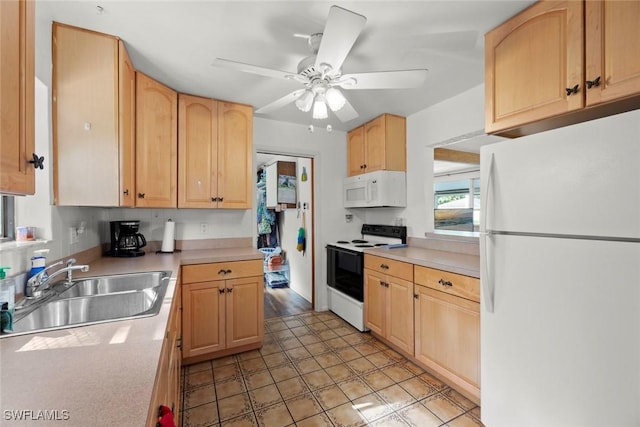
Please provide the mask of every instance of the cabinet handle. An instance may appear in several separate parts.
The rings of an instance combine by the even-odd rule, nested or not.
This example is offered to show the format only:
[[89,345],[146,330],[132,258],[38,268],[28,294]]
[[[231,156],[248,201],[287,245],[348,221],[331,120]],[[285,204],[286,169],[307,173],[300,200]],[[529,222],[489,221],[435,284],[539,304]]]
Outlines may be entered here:
[[124,195],[129,195],[129,190],[127,189],[126,188],[123,192]]
[[566,88],[566,92],[567,96],[569,96],[573,94],[577,94],[579,90],[579,85],[576,85],[572,88]]
[[437,282],[443,286],[447,286],[451,287],[452,286],[452,282],[443,280],[442,278]]
[[219,288],[219,293],[222,294],[224,294],[225,290],[225,288],[221,288],[220,290]]
[[213,202],[217,201],[217,197],[211,197],[211,201]]
[[218,271],[218,275],[225,275],[227,272],[227,270],[222,269]]
[[38,156],[36,153],[32,153],[32,160],[29,161],[30,164],[33,164],[34,168],[35,169],[39,169],[43,170],[44,168],[44,157],[42,156]]
[[413,296],[415,300],[416,298],[416,300],[419,299],[419,295],[418,294],[414,294]]
[[599,75],[597,78],[591,81],[587,80],[586,83],[588,89],[592,88],[593,87],[597,87],[600,85],[600,81],[601,77]]
[[385,282],[385,288],[389,288],[389,283],[387,282]]
[[366,169],[367,167],[366,163],[365,165],[364,163],[363,168]]
[[389,266],[385,264],[381,264],[380,267],[382,269],[388,270],[389,268]]
[[229,293],[231,293],[233,289],[234,288],[226,288],[226,292]]
[[364,165],[360,165],[360,169],[364,169]]
[[232,270],[231,269],[227,269],[226,271],[225,269],[225,274],[231,274],[232,272]]
[[219,202],[223,202],[224,198],[223,197],[219,197],[218,200]]
[[145,193],[138,193],[138,198],[145,198]]
[[380,281],[380,285],[383,286],[384,286],[384,284],[385,282],[381,280]]

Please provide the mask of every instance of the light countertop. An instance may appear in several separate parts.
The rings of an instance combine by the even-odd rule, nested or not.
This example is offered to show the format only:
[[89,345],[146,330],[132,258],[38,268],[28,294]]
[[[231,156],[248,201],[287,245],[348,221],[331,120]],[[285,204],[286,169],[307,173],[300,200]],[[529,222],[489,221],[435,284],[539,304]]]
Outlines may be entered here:
[[[90,271],[76,277],[146,271],[169,270],[173,272],[160,312],[155,316],[4,338],[0,339],[0,425],[5,426],[49,425],[86,426],[99,424],[124,426],[143,426],[146,420],[168,318],[176,287],[176,280],[180,265],[263,258],[263,254],[254,248],[222,248],[184,251],[173,254],[149,254],[134,258],[112,258],[104,257],[90,263]],[[20,421],[14,419],[20,415],[27,418]]]
[[364,253],[367,254],[375,255],[436,269],[452,272],[476,278],[480,278],[480,261],[479,256],[470,254],[458,253],[419,247],[408,246],[401,248],[379,248],[365,249]]

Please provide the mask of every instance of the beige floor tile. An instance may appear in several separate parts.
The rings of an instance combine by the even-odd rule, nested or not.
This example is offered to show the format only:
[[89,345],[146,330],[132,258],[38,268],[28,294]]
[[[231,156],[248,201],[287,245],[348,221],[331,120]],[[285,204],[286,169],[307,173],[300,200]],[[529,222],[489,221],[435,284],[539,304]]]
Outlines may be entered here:
[[309,344],[304,346],[312,355],[317,356],[331,351],[331,349],[323,343],[321,342],[316,343]]
[[315,333],[324,341],[330,340],[338,337],[338,335],[330,329],[328,329]]
[[339,336],[344,336],[358,332],[359,333],[355,328],[348,326],[342,326],[335,329],[334,330],[335,333]]
[[215,383],[216,393],[219,399],[225,398],[231,396],[242,393],[247,391],[245,384],[242,378],[238,377],[239,378],[233,378],[228,380]]
[[347,347],[335,351],[335,352],[343,361],[348,362],[355,359],[361,358],[362,356],[361,354],[351,347]]
[[465,411],[454,403],[440,392],[423,400],[419,403],[421,403],[443,421],[446,422],[460,415]]
[[310,417],[296,422],[296,427],[333,427],[334,425],[326,414],[320,413]]
[[325,371],[331,378],[335,383],[340,382],[356,376],[356,373],[352,370],[346,365],[346,364],[342,363],[337,365],[326,368]]
[[399,383],[400,386],[418,400],[421,400],[437,392],[438,391],[423,381],[418,377],[414,377]]
[[369,422],[376,420],[390,414],[393,410],[382,398],[375,393],[374,393],[360,397],[352,402],[354,406],[367,420]]
[[329,353],[325,353],[320,355],[315,356],[315,360],[324,368],[325,368],[337,365],[343,363],[343,361],[337,356],[333,353]]
[[405,390],[397,384],[391,386],[378,391],[377,394],[395,411],[402,408],[407,406],[416,402],[417,400]]
[[407,427],[409,424],[400,416],[398,414],[392,413],[369,424],[369,426],[374,427]]
[[185,390],[189,390],[207,385],[213,384],[213,374],[211,370],[202,370],[187,375],[185,381]]
[[259,372],[247,375],[244,378],[245,384],[248,390],[251,390],[275,383],[269,371],[265,370]]
[[280,342],[293,338],[295,338],[295,336],[291,330],[287,329],[283,329],[285,330],[278,331],[273,333],[274,337]]
[[252,413],[247,413],[235,418],[225,421],[220,424],[220,427],[256,427],[259,425],[254,414]]
[[380,350],[371,344],[366,342],[358,344],[357,344],[353,346],[354,348],[364,356],[366,356],[380,351]]
[[280,351],[275,353],[264,356],[263,359],[268,368],[272,369],[271,368],[279,366],[289,363],[289,359],[284,352]]
[[397,412],[411,427],[439,427],[443,422],[420,403],[416,403],[414,404],[402,409]]
[[367,334],[359,333],[355,333],[349,335],[341,336],[345,341],[352,345],[355,345],[364,343],[368,341],[366,335]]
[[280,346],[286,351],[294,348],[301,347],[304,345],[294,336],[293,338],[289,338],[285,340],[279,341]]
[[237,363],[237,359],[235,355],[230,355],[232,356],[226,356],[221,358],[215,359],[211,361],[213,368],[216,368],[222,366],[235,364]]
[[332,385],[319,390],[314,391],[313,394],[324,410],[330,409],[346,403],[350,400],[337,385]]
[[267,369],[267,367],[261,356],[258,353],[258,358],[256,358],[245,360],[241,360],[239,363],[242,373],[242,375],[246,375],[252,373],[258,372]]
[[388,387],[394,384],[395,382],[381,371],[377,370],[364,375],[361,377],[366,383],[370,387],[375,391]]
[[448,389],[448,386],[441,381],[434,377],[428,373],[424,373],[417,376],[421,379],[431,387],[439,391],[444,391],[442,390]]
[[338,319],[338,316],[333,313],[329,311],[325,311],[325,312],[318,313],[316,314],[317,318],[325,322],[330,321],[336,319]]
[[304,323],[301,321],[297,319],[292,319],[290,320],[285,320],[285,324],[286,324],[288,328],[293,329],[295,328],[304,326]]
[[299,340],[303,345],[308,346],[308,345],[317,343],[321,342],[321,339],[317,337],[317,336],[313,334],[308,334],[310,335],[306,335],[298,337]]
[[345,427],[360,427],[366,425],[367,422],[363,415],[356,409],[352,403],[346,403],[335,408],[326,411],[327,415],[336,426]]
[[195,427],[216,425],[219,420],[217,404],[213,402],[184,411],[183,422],[183,427]]
[[300,360],[293,363],[296,368],[300,374],[304,374],[316,371],[322,369],[322,368],[315,359],[311,357],[306,359]]
[[345,394],[350,400],[354,400],[365,395],[372,393],[374,391],[360,378],[355,377],[342,382],[337,385]]
[[324,343],[331,348],[331,349],[336,350],[347,347],[350,347],[350,344],[340,337],[339,337],[328,340]]
[[267,386],[249,391],[249,396],[251,400],[254,410],[260,409],[277,403],[283,400],[275,384],[272,384]]
[[383,352],[377,352],[366,356],[366,359],[372,363],[375,367],[380,368],[388,366],[398,362],[389,357]]
[[218,400],[218,408],[219,416],[221,421],[228,420],[250,412],[252,411],[252,407],[250,399],[247,393],[243,393]]
[[259,425],[260,427],[282,427],[287,426],[293,423],[293,420],[284,402],[282,402],[271,406],[260,409],[254,412]]
[[238,354],[237,357],[240,361],[258,358],[262,357],[259,350],[249,350],[251,351],[246,351]]
[[334,383],[330,376],[326,372],[322,371],[317,371],[307,374],[303,375],[302,377],[310,390],[315,390],[334,384]]
[[300,326],[298,327],[292,328],[291,331],[295,336],[299,338],[303,336],[308,335],[314,333],[306,326]]
[[285,403],[294,421],[301,420],[317,414],[323,412],[322,408],[320,405],[310,392],[287,400]]
[[457,405],[461,407],[466,410],[469,410],[477,406],[474,403],[453,389],[449,389],[441,393],[451,400]]
[[276,353],[282,351],[281,347],[275,342],[271,343],[263,344],[262,348],[260,349],[260,353],[263,357],[264,356]]
[[312,356],[309,352],[305,347],[298,347],[288,350],[286,350],[285,353],[290,360],[294,361],[298,361],[304,359],[309,358]]
[[478,406],[476,406],[476,407],[469,411],[469,413],[470,413],[478,419],[481,419],[481,408]]
[[347,365],[352,369],[359,375],[362,375],[377,369],[376,366],[364,357],[362,355],[358,358],[347,362]]
[[402,355],[394,350],[390,349],[383,352],[385,353],[385,354],[395,360],[399,362],[403,362],[406,361],[406,358]]
[[317,322],[319,323],[314,323],[309,325],[309,328],[316,333],[319,333],[330,329],[329,328],[324,322]]
[[300,375],[298,373],[291,363],[287,364],[270,369],[271,374],[275,382],[280,382]]
[[210,361],[206,361],[204,362],[198,363],[186,366],[183,371],[187,374],[189,374],[201,371],[207,370],[211,370],[212,368],[212,362]]
[[415,375],[420,375],[426,372],[425,371],[425,370],[417,365],[407,360],[405,360],[399,363],[399,364],[411,372]]
[[401,366],[396,365],[392,365],[379,369],[395,382],[401,382],[413,377],[414,374]]
[[287,325],[282,321],[277,319],[270,319],[271,321],[267,320],[265,325],[268,330],[273,332],[274,331],[278,331],[288,329]]
[[202,387],[185,391],[184,396],[184,409],[188,409],[208,403],[214,402],[215,404],[216,398],[216,394],[215,389],[213,385],[210,385]]
[[276,384],[281,395],[285,400],[296,396],[301,394],[308,393],[309,389],[304,381],[301,377],[295,377],[290,379],[280,382]]
[[466,413],[448,422],[447,425],[450,427],[475,427],[482,426],[482,423],[476,418],[469,413]]
[[213,376],[216,382],[226,381],[231,379],[241,377],[241,372],[239,367],[236,363],[231,365],[226,365],[219,367],[214,367],[213,372]]

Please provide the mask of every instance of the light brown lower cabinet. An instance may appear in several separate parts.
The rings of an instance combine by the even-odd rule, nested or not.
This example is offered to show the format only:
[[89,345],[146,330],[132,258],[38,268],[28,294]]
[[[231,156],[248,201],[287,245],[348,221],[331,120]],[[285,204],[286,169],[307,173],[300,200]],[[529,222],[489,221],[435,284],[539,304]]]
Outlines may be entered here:
[[146,423],[147,427],[155,427],[158,420],[158,410],[161,405],[171,408],[177,425],[179,425],[179,421],[181,397],[182,392],[181,387],[181,368],[182,364],[181,341],[181,292],[179,282],[176,286],[167,328],[161,351],[153,392]]
[[264,336],[264,285],[262,260],[250,260],[218,263],[187,265],[182,267],[183,329],[182,354],[185,364],[201,361],[261,347]]

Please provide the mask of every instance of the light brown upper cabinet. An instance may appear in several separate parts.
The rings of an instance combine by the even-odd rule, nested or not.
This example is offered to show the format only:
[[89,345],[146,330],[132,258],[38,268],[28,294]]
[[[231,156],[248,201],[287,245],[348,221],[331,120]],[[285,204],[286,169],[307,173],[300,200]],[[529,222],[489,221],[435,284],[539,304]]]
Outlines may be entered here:
[[172,208],[177,207],[177,110],[178,99],[177,92],[145,75],[136,71],[136,203],[136,207],[149,207]]
[[349,132],[347,136],[347,172],[348,176],[381,170],[406,171],[406,121],[404,117],[388,114],[383,114],[377,118]]
[[33,155],[35,145],[34,132],[34,89],[35,85],[34,62],[34,41],[35,37],[34,26],[34,14],[35,2],[24,0],[18,1],[0,1],[0,8],[0,95],[0,113],[2,120],[0,131],[0,193],[21,195],[35,194],[35,182],[34,165],[29,163]]
[[123,43],[116,37],[61,24],[53,23],[53,95],[54,199],[57,205],[108,206],[133,206],[135,85],[134,70]]
[[251,207],[252,161],[252,107],[213,100],[195,96],[179,94],[179,124],[178,137],[179,151],[178,208],[216,208],[247,209]]
[[588,120],[640,107],[640,25],[640,6],[638,2],[593,0],[585,2],[567,0],[563,1],[540,1],[485,35],[485,131],[514,137]]

